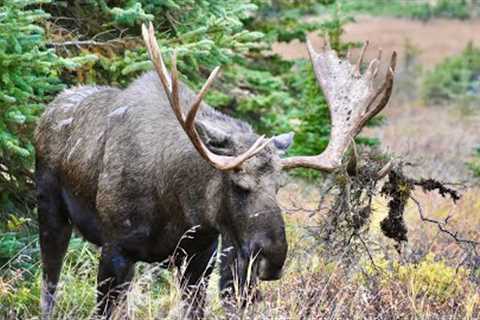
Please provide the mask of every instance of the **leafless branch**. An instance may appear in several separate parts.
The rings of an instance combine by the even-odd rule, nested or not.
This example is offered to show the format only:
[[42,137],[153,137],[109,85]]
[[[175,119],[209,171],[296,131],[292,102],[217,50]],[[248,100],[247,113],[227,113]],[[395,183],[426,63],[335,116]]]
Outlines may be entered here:
[[459,237],[459,236],[458,232],[454,232],[450,230],[445,227],[448,223],[451,216],[449,216],[442,221],[436,220],[425,216],[423,209],[421,205],[418,200],[417,201],[414,197],[410,196],[410,199],[416,204],[420,217],[422,221],[431,223],[437,225],[438,229],[442,232],[447,234],[454,239],[457,243],[461,243],[470,245],[474,247],[478,246],[480,243],[476,241]]
[[102,42],[101,41],[91,40],[76,40],[61,42],[52,42],[48,43],[48,46],[55,47],[63,47],[74,46],[78,48],[82,47],[83,46],[108,46],[112,47],[118,45],[125,45],[127,40],[128,41],[132,40],[140,41],[139,38],[135,37],[123,37],[125,38],[114,39]]

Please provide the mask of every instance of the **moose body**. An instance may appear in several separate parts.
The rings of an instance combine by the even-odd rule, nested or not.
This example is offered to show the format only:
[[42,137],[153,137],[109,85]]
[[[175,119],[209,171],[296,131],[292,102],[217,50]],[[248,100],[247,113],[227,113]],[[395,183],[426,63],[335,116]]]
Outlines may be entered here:
[[[287,249],[282,218],[275,197],[277,183],[273,176],[276,153],[273,146],[267,147],[244,170],[256,170],[256,180],[251,180],[251,173],[223,172],[215,169],[201,158],[176,120],[155,73],[147,73],[123,90],[106,87],[81,87],[68,90],[56,98],[47,109],[38,126],[36,136],[36,177],[38,188],[40,233],[46,276],[52,288],[58,280],[62,257],[74,226],[89,241],[102,247],[99,275],[100,293],[106,294],[113,284],[117,286],[131,279],[133,264],[137,261],[165,261],[179,248],[178,254],[187,254],[189,284],[194,284],[210,272],[207,268],[215,252],[219,234],[223,233],[225,240],[244,251],[245,259],[251,254],[254,246],[265,247],[273,252],[264,252],[268,266],[260,277],[267,280],[279,277]],[[197,125],[202,126],[205,141],[210,141],[212,147],[227,153],[242,151],[256,140],[257,136],[248,125],[218,112],[205,105],[197,118]],[[186,87],[181,85],[180,100],[186,104],[196,96]],[[249,193],[254,189],[262,188],[254,200]],[[101,286],[109,278],[114,278],[114,283]],[[246,206],[251,213],[249,222],[245,215]],[[269,241],[267,247],[254,241]],[[231,278],[226,273],[223,288]],[[192,232],[180,242],[183,234]],[[45,303],[49,303],[51,297],[45,296]]]
[[[181,279],[185,298],[190,300],[189,317],[201,317],[205,291],[204,281],[212,271],[220,234],[225,251],[221,256],[221,290],[230,294],[238,287],[241,294],[251,287],[246,276],[251,274],[253,279],[274,280],[280,278],[287,251],[284,223],[276,198],[282,169],[303,167],[332,172],[340,165],[343,153],[366,122],[384,108],[391,93],[395,63],[394,53],[384,85],[375,90],[372,84],[378,70],[379,58],[373,61],[364,75],[360,75],[359,68],[365,47],[356,67],[342,60],[331,50],[319,53],[308,47],[318,80],[330,105],[332,122],[331,140],[326,150],[318,156],[280,158],[292,143],[292,134],[285,134],[268,139],[258,136],[248,124],[220,113],[200,101],[219,70],[214,70],[200,92],[196,94],[178,80],[174,54],[171,76],[167,73],[155,39],[153,25],[148,29],[143,26],[143,35],[156,72],[146,73],[125,89],[86,86],[69,89],[58,96],[49,106],[40,120],[35,136],[39,231],[43,270],[42,311],[44,318],[50,317],[54,303],[54,296],[63,260],[73,228],[77,229],[87,240],[102,248],[98,274],[98,291],[99,311],[109,316],[120,289],[132,279],[135,262],[173,261],[175,267],[187,263]],[[340,79],[340,85],[331,85]],[[372,105],[379,98],[378,105]]]

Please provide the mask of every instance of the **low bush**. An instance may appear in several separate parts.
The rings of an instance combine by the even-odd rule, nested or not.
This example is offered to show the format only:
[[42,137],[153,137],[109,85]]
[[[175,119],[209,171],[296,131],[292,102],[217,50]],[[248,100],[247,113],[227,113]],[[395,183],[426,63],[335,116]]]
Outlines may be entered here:
[[443,261],[436,261],[434,255],[429,253],[419,263],[402,264],[396,261],[390,261],[383,259],[379,259],[375,261],[375,265],[369,263],[366,268],[367,272],[365,282],[370,277],[376,275],[380,281],[380,285],[386,288],[395,286],[395,283],[400,283],[406,288],[408,288],[415,297],[415,299],[419,297],[432,299],[441,304],[449,299],[456,299],[462,294],[464,289],[463,285],[467,280],[468,272],[461,268],[457,269],[448,265]]
[[77,68],[95,56],[87,55],[66,59],[59,57],[52,48],[47,50],[45,32],[41,25],[50,16],[37,7],[48,2],[44,0],[5,0],[0,3],[0,156],[0,222],[10,213],[17,209],[27,212],[32,206],[34,201],[32,192],[33,180],[33,168],[34,152],[32,142],[32,137],[36,120],[41,113],[46,103],[51,100],[54,94],[64,87],[59,78],[60,73],[66,68],[71,69]]
[[414,1],[392,0],[378,0],[374,1],[362,0],[342,0],[338,1],[346,12],[365,13],[375,15],[386,15],[398,17],[404,17],[426,21],[427,20],[438,17],[456,19],[468,19],[474,14],[474,7],[479,5],[471,4],[465,0],[440,0],[433,3],[429,1]]
[[480,178],[480,147],[477,147],[474,153],[474,156],[472,160],[468,163],[468,167],[470,168],[473,173],[474,176]]
[[456,103],[471,105],[479,101],[480,93],[480,49],[470,43],[461,54],[448,58],[437,66],[431,71],[427,73],[423,82],[423,97],[426,103],[430,105],[442,105]]

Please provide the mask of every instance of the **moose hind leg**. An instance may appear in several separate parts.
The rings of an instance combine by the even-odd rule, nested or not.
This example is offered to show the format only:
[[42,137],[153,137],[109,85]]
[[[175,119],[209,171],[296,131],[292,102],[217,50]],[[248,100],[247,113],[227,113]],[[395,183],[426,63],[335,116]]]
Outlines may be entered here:
[[43,172],[37,169],[37,175],[36,179],[37,189],[37,194],[39,233],[39,237],[41,253],[42,275],[41,305],[42,319],[50,319],[54,305],[55,294],[64,258],[72,232],[72,226],[68,219],[68,215],[62,200],[60,190],[55,176],[48,172]]
[[102,248],[102,253],[100,261],[97,282],[97,298],[98,306],[97,313],[101,316],[105,316],[108,320],[122,293],[126,292],[129,283],[132,279],[134,275],[134,262],[123,255],[117,247],[106,243]]

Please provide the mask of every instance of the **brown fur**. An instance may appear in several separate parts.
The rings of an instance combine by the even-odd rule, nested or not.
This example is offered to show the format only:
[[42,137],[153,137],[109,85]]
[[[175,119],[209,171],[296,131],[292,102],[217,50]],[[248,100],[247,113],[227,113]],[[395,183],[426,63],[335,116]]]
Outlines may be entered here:
[[[37,177],[52,176],[61,191],[61,201],[67,208],[69,219],[87,239],[100,245],[120,249],[110,250],[134,261],[161,261],[171,255],[184,233],[192,227],[199,226],[198,241],[185,245],[189,255],[210,247],[220,233],[234,248],[235,259],[244,259],[258,251],[262,252],[264,277],[269,267],[274,274],[281,270],[286,253],[286,245],[283,221],[275,196],[279,186],[277,180],[280,170],[277,148],[271,144],[255,157],[244,163],[241,171],[221,172],[209,165],[197,152],[174,116],[156,74],[148,72],[124,90],[107,87],[79,87],[65,91],[52,102],[41,119],[36,133]],[[203,140],[214,152],[233,155],[246,150],[258,137],[249,125],[218,112],[204,104],[195,122]],[[190,105],[195,95],[186,86],[180,85],[180,105]],[[47,193],[48,183],[39,183],[39,194]],[[224,279],[231,280],[232,275],[226,275]]]

